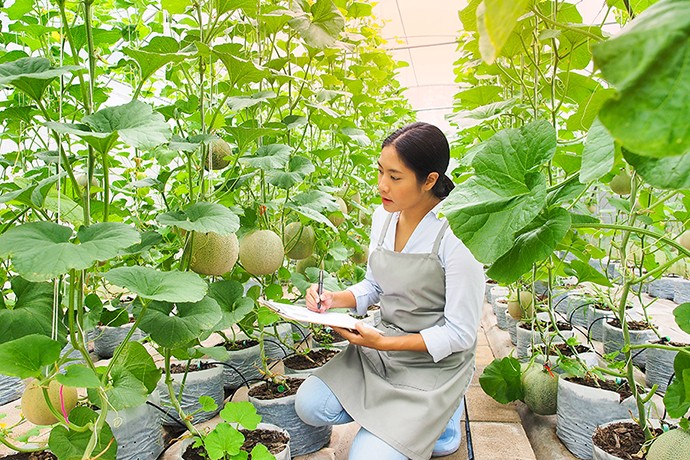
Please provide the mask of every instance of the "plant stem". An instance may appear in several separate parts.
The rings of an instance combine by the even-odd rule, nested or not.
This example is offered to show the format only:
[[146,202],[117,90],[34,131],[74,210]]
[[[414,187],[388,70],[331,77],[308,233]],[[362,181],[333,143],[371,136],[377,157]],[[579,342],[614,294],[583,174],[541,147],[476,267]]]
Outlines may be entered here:
[[586,30],[570,26],[566,24],[554,21],[540,13],[536,8],[532,9],[534,14],[546,22],[553,26],[574,32],[579,33],[585,36],[598,42],[603,40],[602,38]]
[[627,225],[615,224],[593,223],[572,223],[570,228],[583,228],[606,229],[610,229],[626,231],[651,236],[671,246],[679,251],[679,253],[683,254],[687,257],[690,257],[690,251],[686,249],[681,245],[675,241],[669,238],[650,230],[635,227]]

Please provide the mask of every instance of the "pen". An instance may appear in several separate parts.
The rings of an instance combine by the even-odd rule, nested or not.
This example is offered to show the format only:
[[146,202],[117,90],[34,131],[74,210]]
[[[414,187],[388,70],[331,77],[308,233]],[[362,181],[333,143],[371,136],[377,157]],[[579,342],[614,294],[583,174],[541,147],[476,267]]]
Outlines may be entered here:
[[318,311],[321,311],[321,298],[323,291],[323,276],[324,278],[323,264],[320,269],[318,281],[318,298],[317,307]]

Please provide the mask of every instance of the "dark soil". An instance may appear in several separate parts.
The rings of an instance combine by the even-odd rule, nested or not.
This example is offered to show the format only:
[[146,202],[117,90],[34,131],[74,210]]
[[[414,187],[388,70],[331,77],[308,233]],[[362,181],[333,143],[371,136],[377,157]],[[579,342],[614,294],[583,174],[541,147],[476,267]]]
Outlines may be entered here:
[[[638,460],[646,458],[646,455],[637,455],[645,441],[644,433],[638,424],[631,422],[621,422],[602,427],[598,427],[595,431],[593,437],[593,443],[608,453],[625,460]],[[660,429],[655,429],[656,436],[664,431]]]
[[57,457],[53,454],[49,452],[43,452],[23,453],[19,453],[4,457],[1,458],[4,460],[57,460]]
[[[558,344],[553,344],[549,349],[549,355],[557,355],[559,354],[568,357],[572,357],[576,354],[584,353],[593,351],[589,347],[582,345],[576,345],[574,348],[565,343],[560,343]],[[538,348],[543,352],[545,347],[542,345]]]
[[[627,321],[629,331],[630,330],[634,330],[638,331],[650,329],[650,327],[648,323],[644,321]],[[621,324],[619,320],[615,318],[608,320],[609,325],[620,329],[622,328]]]
[[671,341],[666,337],[662,337],[662,338],[656,341],[650,342],[653,344],[670,345],[676,347],[683,348],[690,347],[690,344]]
[[[609,304],[597,302],[588,305],[592,307],[593,308],[598,310],[607,311],[618,311],[618,306],[613,306]],[[625,310],[629,309],[632,309],[634,305],[627,305]]]
[[250,389],[249,395],[255,398],[263,400],[276,399],[289,396],[296,394],[297,390],[304,380],[300,378],[293,378],[287,377],[284,384],[274,384],[270,382],[265,382]]
[[333,330],[322,329],[317,331],[314,331],[313,336],[314,340],[323,345],[329,345],[347,340]]
[[259,344],[259,342],[255,340],[246,339],[244,340],[236,341],[232,342],[220,343],[215,346],[223,346],[228,351],[236,351],[245,349],[250,348]]
[[[240,429],[239,431],[244,435],[245,440],[241,450],[249,453],[256,445],[260,443],[267,447],[272,454],[276,455],[285,449],[288,439],[284,434],[276,431],[259,429],[251,431]],[[186,460],[207,460],[208,458],[204,451],[203,447],[195,448],[190,445],[183,454],[182,458]],[[249,455],[249,459],[253,458]]]
[[613,380],[603,380],[589,374],[587,374],[583,377],[566,377],[566,380],[578,384],[615,392],[620,395],[620,402],[633,395],[627,382],[625,382],[618,384]]
[[338,350],[328,349],[322,349],[318,350],[311,350],[306,355],[302,354],[295,354],[283,360],[285,366],[289,367],[290,369],[299,370],[311,369],[319,367],[327,362],[338,353]]
[[[189,368],[189,372],[191,372],[210,369],[216,367],[216,365],[205,362],[201,362],[196,364],[191,364]],[[171,374],[182,374],[186,372],[187,366],[184,364],[171,364]]]
[[[566,322],[558,321],[557,320],[556,324],[559,330],[564,331],[562,330],[566,330],[568,331],[572,330],[572,325]],[[529,323],[522,323],[518,325],[523,329],[527,330],[531,330],[531,324]],[[546,328],[547,324],[545,323],[540,323],[541,327],[542,328]],[[554,330],[551,324],[550,323],[548,324],[549,328],[548,329],[552,331]]]

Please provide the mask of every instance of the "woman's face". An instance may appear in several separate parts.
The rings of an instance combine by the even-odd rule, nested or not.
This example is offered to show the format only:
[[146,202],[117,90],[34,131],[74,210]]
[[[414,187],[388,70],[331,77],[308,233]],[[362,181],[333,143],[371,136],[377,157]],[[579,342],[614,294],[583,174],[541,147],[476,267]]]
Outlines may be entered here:
[[431,173],[424,184],[419,183],[413,170],[407,167],[402,161],[393,145],[388,145],[382,149],[378,162],[378,191],[381,196],[384,209],[389,212],[394,212],[412,208],[426,202],[429,197],[436,178],[436,173]]

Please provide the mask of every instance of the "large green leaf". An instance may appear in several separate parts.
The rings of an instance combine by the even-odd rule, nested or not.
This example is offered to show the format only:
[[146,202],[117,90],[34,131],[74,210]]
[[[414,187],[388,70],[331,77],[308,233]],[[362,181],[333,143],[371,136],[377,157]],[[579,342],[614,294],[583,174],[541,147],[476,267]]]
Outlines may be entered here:
[[237,44],[227,43],[218,45],[213,48],[213,54],[220,59],[225,66],[228,73],[228,82],[231,87],[237,87],[244,84],[261,81],[270,75],[266,69],[259,67],[250,60],[239,57],[242,52],[242,47]]
[[236,214],[226,207],[215,203],[205,202],[198,202],[191,205],[184,211],[173,211],[157,215],[156,219],[160,224],[174,226],[190,231],[205,232],[213,232],[222,235],[229,235],[236,232],[240,227],[239,219]]
[[66,367],[64,374],[59,374],[57,377],[57,381],[61,384],[65,386],[83,388],[97,388],[101,386],[101,382],[97,374],[88,366],[81,364],[74,364]]
[[523,389],[521,379],[521,373],[520,362],[515,358],[509,356],[499,360],[497,359],[491,362],[484,370],[482,374],[479,378],[479,382],[484,392],[500,403],[506,404],[523,398]]
[[685,189],[690,189],[690,153],[663,158],[655,158],[637,155],[624,149],[623,154],[626,161],[635,168],[636,172],[640,175],[645,182],[657,188],[674,190]]
[[220,307],[222,314],[222,319],[218,324],[214,326],[214,330],[222,330],[231,327],[240,321],[253,311],[254,306],[254,302],[251,298],[243,297],[244,291],[242,284],[234,280],[222,280],[212,283],[209,287],[208,296],[215,300]]
[[11,341],[0,344],[0,374],[22,378],[35,377],[40,377],[45,366],[55,363],[58,359],[61,351],[63,347],[60,343],[42,335],[33,334]]
[[509,112],[516,104],[519,99],[512,99],[494,102],[474,108],[470,110],[462,110],[449,116],[449,120],[457,125],[462,129],[468,129],[481,124],[485,122],[493,120]]
[[[63,426],[56,426],[51,430],[49,440],[50,451],[60,459],[72,460],[82,458],[91,439],[92,431],[88,429],[84,431],[69,430]],[[110,426],[106,423],[98,433],[96,444],[93,452],[98,455],[99,460],[116,460],[117,442],[114,437]],[[94,410],[85,406],[80,406],[72,410],[69,415],[69,420],[76,425],[81,426],[85,426],[89,423],[95,423],[98,415]]]
[[513,247],[493,263],[487,272],[488,277],[502,283],[510,283],[514,282],[531,269],[533,264],[549,257],[566,234],[570,227],[570,215],[565,209],[558,207],[542,213],[525,227],[516,233]]
[[312,162],[308,158],[300,156],[293,156],[289,161],[286,170],[272,170],[267,173],[267,180],[270,184],[283,189],[288,189],[297,184],[302,182],[306,176],[315,171],[315,168]]
[[127,371],[144,385],[147,389],[149,393],[156,389],[157,384],[161,376],[162,370],[157,367],[152,357],[143,345],[137,342],[128,342],[124,347],[117,364],[114,368],[121,368]]
[[687,350],[684,352],[678,352],[674,360],[674,368],[675,376],[672,382],[668,387],[663,399],[666,408],[670,417],[677,418],[687,416],[687,413],[690,408],[690,354]]
[[12,228],[0,237],[0,257],[11,257],[16,271],[23,277],[30,281],[45,281],[67,273],[72,269],[80,270],[88,268],[96,262],[110,259],[118,255],[119,251],[138,242],[140,237],[137,231],[128,225],[122,223],[106,222],[80,228],[77,234],[78,243],[69,242],[73,229],[49,222],[34,222]]
[[204,447],[208,455],[211,460],[218,460],[232,456],[232,458],[238,454],[244,442],[244,436],[234,427],[226,423],[219,423],[203,440]]
[[337,203],[332,196],[324,192],[317,190],[305,192],[296,195],[287,205],[287,207],[310,219],[324,224],[335,230],[337,229],[323,213],[335,211],[339,209]]
[[521,128],[501,131],[484,143],[484,147],[477,152],[472,162],[476,174],[455,188],[443,203],[441,211],[446,215],[453,231],[464,243],[478,260],[490,265],[514,246],[515,234],[529,223],[538,215],[545,203],[546,193],[546,178],[538,171],[542,164],[550,160],[555,153],[556,137],[554,128],[545,121],[536,121]]
[[333,44],[343,30],[345,21],[338,8],[332,0],[318,0],[310,6],[308,2],[304,2],[298,1],[294,3],[296,15],[289,21],[289,25],[296,30],[308,45],[314,48],[323,49]]
[[575,259],[569,263],[569,268],[565,268],[568,275],[574,275],[578,278],[578,283],[591,282],[604,286],[611,287],[612,285],[608,278],[606,276],[590,265],[579,260]]
[[174,39],[170,37],[160,36],[156,36],[144,47],[136,49],[126,47],[121,50],[125,55],[129,56],[135,60],[139,66],[141,71],[141,79],[145,81],[159,69],[169,63],[179,63],[186,59],[192,58],[193,54],[180,53],[180,44]]
[[45,90],[52,80],[68,72],[82,69],[78,66],[65,66],[57,68],[52,68],[49,59],[38,57],[28,57],[9,62],[0,64],[0,86],[8,85],[12,85],[27,94],[35,101],[40,101]]
[[680,305],[673,310],[673,312],[676,323],[680,329],[689,334],[690,334],[690,302],[687,302]]
[[272,91],[262,91],[253,94],[249,96],[241,96],[229,97],[227,101],[227,105],[233,110],[237,111],[257,105],[267,101],[276,97],[276,93]]
[[517,23],[518,18],[526,12],[531,0],[515,0],[511,1],[493,0],[485,0],[482,4],[478,6],[476,11],[477,21],[477,29],[480,35],[479,46],[482,58],[487,63],[492,64],[499,55],[503,47],[506,43]]
[[171,132],[162,114],[155,112],[150,105],[137,101],[132,101],[123,105],[103,109],[82,119],[82,124],[69,124],[53,122],[46,123],[48,127],[58,132],[69,133],[77,136],[83,139],[101,153],[108,153],[113,147],[119,138],[129,146],[144,149],[149,149],[167,142],[171,137]]
[[209,297],[205,297],[196,303],[172,303],[155,301],[151,303],[148,310],[141,321],[141,329],[148,333],[157,344],[167,348],[175,348],[184,346],[191,341],[199,338],[201,334],[212,329],[222,318],[221,310],[217,302]]
[[131,372],[124,367],[120,366],[114,366],[111,372],[112,381],[111,386],[106,392],[108,401],[115,410],[119,410],[130,407],[136,407],[145,404],[149,391],[142,381]]
[[580,180],[583,184],[599,179],[611,171],[614,164],[614,154],[615,152],[614,139],[597,118],[588,132],[582,155],[582,164],[580,174]]
[[603,75],[619,92],[618,97],[607,101],[598,116],[617,141],[629,150],[639,155],[655,157],[666,157],[690,152],[690,126],[687,122],[690,117],[690,81],[687,77],[687,70],[690,65],[690,2],[682,0],[662,0],[649,8],[628,24],[619,35],[596,46],[593,51],[595,65],[601,69]]
[[261,420],[261,416],[257,414],[256,409],[253,404],[247,401],[229,401],[220,413],[220,417],[227,422],[240,424],[244,428],[250,430],[256,429]]
[[[0,303],[0,343],[2,343],[33,334],[38,334],[50,337],[52,330],[52,321],[54,289],[51,283],[32,283],[16,276],[11,281],[11,286],[15,296],[15,305],[10,309]],[[64,327],[60,334],[64,337]]]
[[241,162],[258,169],[266,170],[277,169],[283,169],[288,163],[290,158],[291,148],[290,146],[282,144],[271,144],[258,148],[254,155],[243,156],[240,160]]
[[113,269],[103,275],[106,280],[115,285],[125,288],[143,298],[160,301],[171,302],[196,302],[203,298],[207,290],[207,285],[196,273],[175,271],[163,272],[147,267],[132,266],[128,267],[121,267]]

